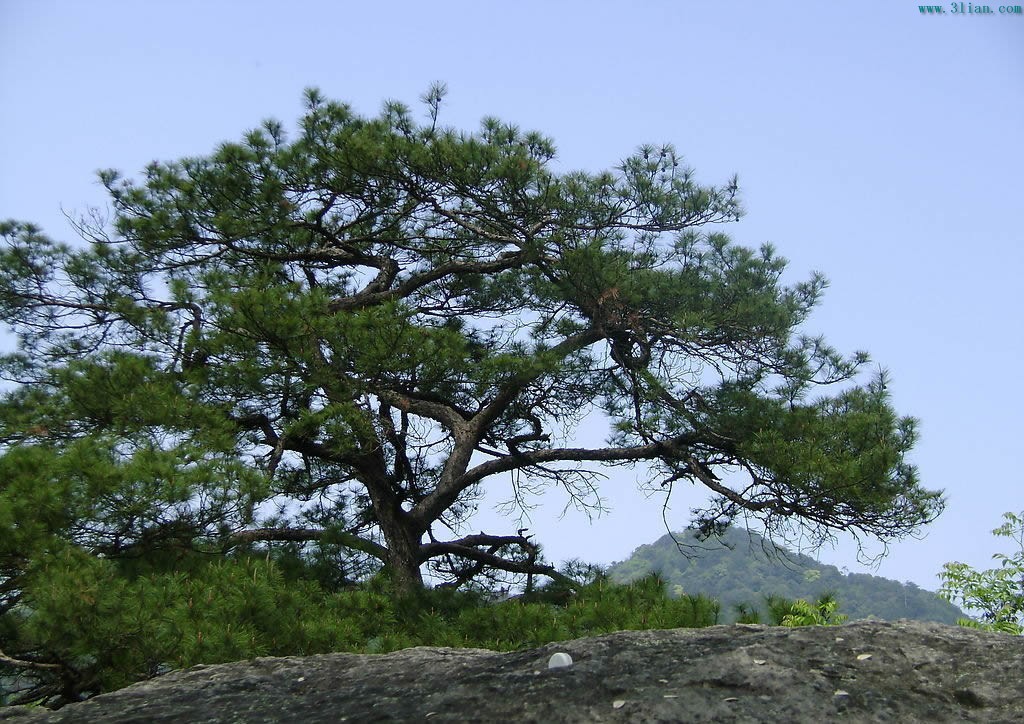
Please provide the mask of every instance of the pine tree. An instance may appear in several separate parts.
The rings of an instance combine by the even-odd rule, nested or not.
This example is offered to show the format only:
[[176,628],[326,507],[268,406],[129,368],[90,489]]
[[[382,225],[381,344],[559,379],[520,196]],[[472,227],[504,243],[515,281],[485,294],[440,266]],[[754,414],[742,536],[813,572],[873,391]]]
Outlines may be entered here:
[[[0,314],[17,336],[17,349],[0,360],[0,375],[16,384],[0,404],[0,620],[7,660],[72,669],[75,662],[39,647],[26,626],[61,584],[55,570],[94,572],[108,592],[177,572],[201,571],[211,560],[270,555],[291,578],[338,590],[381,568],[399,592],[420,589],[425,571],[454,588],[501,576],[558,576],[527,532],[464,533],[483,486],[504,488],[517,506],[554,487],[583,507],[596,507],[602,467],[645,463],[649,487],[669,493],[678,482],[701,483],[713,496],[693,522],[707,536],[749,516],[776,532],[796,520],[822,539],[841,529],[889,539],[907,536],[941,512],[942,496],[921,487],[906,457],[916,438],[915,421],[892,410],[883,376],[859,381],[868,355],[842,356],[822,340],[798,332],[827,285],[822,275],[788,287],[780,282],[786,263],[769,245],[756,250],[731,243],[719,226],[741,217],[737,183],[701,186],[671,146],[644,146],[611,171],[558,172],[551,140],[488,117],[474,134],[445,128],[438,122],[444,87],[426,93],[427,123],[396,101],[368,119],[312,90],[293,138],[272,121],[205,157],[149,165],[140,181],[102,172],[114,213],[111,224],[81,223],[85,246],[56,243],[31,224],[7,221],[0,228]],[[611,424],[606,447],[568,444],[574,428],[595,412]],[[58,568],[54,560],[92,561]]]

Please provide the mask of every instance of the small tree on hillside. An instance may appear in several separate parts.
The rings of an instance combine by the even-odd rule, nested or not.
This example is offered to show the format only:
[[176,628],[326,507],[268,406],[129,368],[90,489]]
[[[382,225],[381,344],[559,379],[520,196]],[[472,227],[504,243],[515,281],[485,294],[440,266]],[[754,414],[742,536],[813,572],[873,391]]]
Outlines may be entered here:
[[[713,496],[693,521],[707,535],[739,518],[756,517],[772,533],[797,520],[821,540],[840,529],[891,539],[909,534],[941,512],[941,495],[922,488],[906,456],[916,438],[914,421],[893,412],[882,378],[855,384],[867,355],[842,356],[818,338],[797,333],[827,284],[819,274],[791,287],[780,284],[785,262],[768,246],[755,250],[732,244],[717,226],[741,216],[735,179],[723,187],[700,186],[670,146],[644,147],[610,171],[561,173],[553,169],[554,147],[548,139],[487,118],[475,134],[448,130],[437,123],[443,88],[427,93],[428,122],[420,126],[404,105],[389,102],[377,118],[364,118],[312,91],[293,139],[273,121],[204,157],[150,165],[139,182],[101,173],[113,207],[112,225],[82,225],[86,247],[55,244],[30,223],[5,223],[0,271],[0,311],[19,341],[0,369],[16,385],[0,406],[0,615],[31,616],[25,602],[32,569],[62,550],[115,562],[126,577],[271,547],[336,572],[337,585],[382,566],[400,591],[419,588],[424,568],[453,586],[487,575],[556,575],[526,531],[466,533],[464,527],[484,486],[503,489],[516,504],[553,488],[583,507],[596,506],[601,467],[646,463],[652,487],[669,493],[680,482],[703,485]],[[596,411],[610,420],[606,446],[573,445],[573,428]]]

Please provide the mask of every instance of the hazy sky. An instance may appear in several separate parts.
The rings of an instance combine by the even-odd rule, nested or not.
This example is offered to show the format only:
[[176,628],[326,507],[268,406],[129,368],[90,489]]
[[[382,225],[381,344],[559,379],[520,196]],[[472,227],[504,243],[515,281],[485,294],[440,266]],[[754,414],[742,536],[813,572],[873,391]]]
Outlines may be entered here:
[[[140,2],[0,0],[0,217],[38,222],[56,239],[74,240],[61,209],[73,214],[106,202],[93,172],[113,167],[135,176],[150,160],[204,154],[270,116],[291,124],[302,113],[302,88],[312,85],[370,115],[389,97],[413,104],[435,79],[450,86],[442,120],[472,130],[483,116],[491,114],[555,138],[560,169],[609,169],[641,143],[673,142],[704,183],[721,183],[738,172],[748,215],[731,230],[734,240],[754,247],[770,240],[791,262],[791,282],[821,269],[833,284],[807,327],[846,352],[863,349],[892,373],[894,402],[900,412],[921,418],[922,440],[914,455],[926,487],[946,489],[949,508],[921,539],[895,544],[877,571],[857,565],[851,546],[819,552],[822,561],[936,588],[942,563],[958,559],[985,568],[1003,542],[988,535],[1006,510],[1024,510],[1022,357],[1021,276],[1024,263],[1024,15],[979,14],[922,14],[914,1],[726,2],[421,2]],[[611,562],[664,534],[660,500],[640,500],[629,472],[617,471],[603,489],[614,511],[591,526],[579,513],[557,518],[564,501],[555,494],[531,524],[551,558]],[[675,499],[668,519],[680,530],[701,498],[697,489]],[[487,512],[472,527],[503,534],[517,527]]]

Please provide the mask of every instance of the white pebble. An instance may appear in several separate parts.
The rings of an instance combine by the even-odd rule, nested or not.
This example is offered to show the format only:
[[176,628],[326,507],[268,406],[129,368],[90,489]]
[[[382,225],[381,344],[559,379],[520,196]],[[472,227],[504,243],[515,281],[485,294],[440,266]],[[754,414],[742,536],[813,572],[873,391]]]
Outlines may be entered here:
[[573,661],[570,655],[559,651],[551,656],[548,663],[548,668],[551,669],[564,668],[572,666]]

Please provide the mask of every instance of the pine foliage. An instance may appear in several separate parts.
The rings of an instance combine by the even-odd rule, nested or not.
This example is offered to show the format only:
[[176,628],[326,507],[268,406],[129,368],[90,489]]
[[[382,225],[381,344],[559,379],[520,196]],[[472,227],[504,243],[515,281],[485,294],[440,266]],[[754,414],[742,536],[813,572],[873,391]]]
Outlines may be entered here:
[[18,667],[0,665],[0,683],[9,702],[41,701],[56,705],[117,688],[171,670],[202,663],[216,663],[263,656],[290,656],[332,652],[383,653],[413,646],[454,646],[509,651],[622,630],[708,626],[718,622],[718,603],[702,596],[669,597],[662,579],[652,575],[625,585],[614,584],[604,576],[578,586],[568,598],[542,588],[530,596],[499,600],[476,593],[443,588],[425,589],[408,595],[397,591],[381,576],[357,587],[331,592],[312,581],[288,581],[274,561],[263,558],[231,558],[196,564],[191,572],[149,573],[130,578],[119,574],[117,564],[70,549],[46,562],[33,576],[21,613],[31,612],[9,641],[18,650],[44,650],[68,665],[74,676],[54,679],[47,670],[30,670],[27,676],[15,677]]

